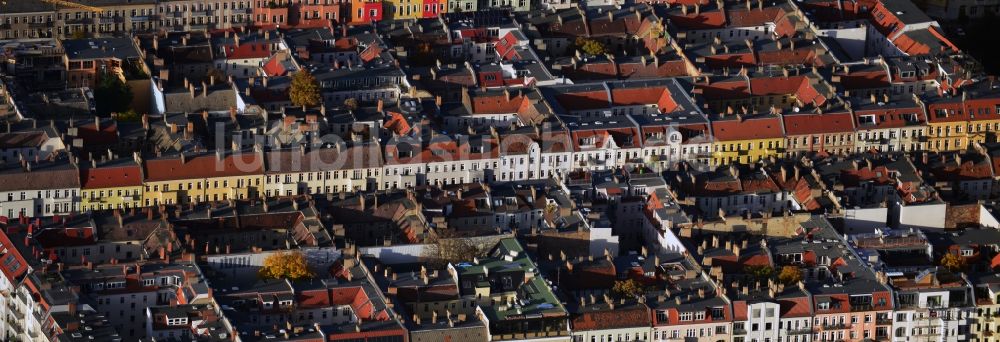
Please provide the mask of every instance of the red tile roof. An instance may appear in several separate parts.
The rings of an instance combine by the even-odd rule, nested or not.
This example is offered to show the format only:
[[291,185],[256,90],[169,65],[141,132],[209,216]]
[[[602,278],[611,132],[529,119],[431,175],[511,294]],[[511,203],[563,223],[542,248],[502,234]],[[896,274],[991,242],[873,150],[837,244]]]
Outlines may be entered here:
[[562,94],[556,96],[556,99],[562,107],[569,111],[602,109],[609,108],[610,99],[609,99],[606,91],[589,91],[585,92],[578,92]]
[[370,62],[379,56],[382,52],[382,48],[376,44],[370,44],[361,53],[359,57],[365,62]]
[[383,128],[387,129],[396,134],[402,136],[408,135],[412,128],[408,121],[405,119],[401,113],[393,112],[389,111],[385,113],[388,117],[383,124]]
[[263,173],[263,163],[260,153],[226,153],[222,159],[217,158],[215,153],[186,156],[183,160],[178,156],[168,157],[146,160],[145,167],[146,180],[151,182],[190,179],[258,175]]
[[778,116],[762,116],[758,117],[740,120],[730,119],[712,121],[712,133],[715,138],[720,141],[728,141],[777,138],[781,138],[785,136],[782,126],[781,118]]
[[512,94],[508,97],[503,94],[488,95],[482,94],[471,97],[471,102],[472,112],[475,114],[497,114],[518,113],[526,106],[530,106],[531,104],[527,96],[523,94]]
[[807,114],[787,114],[782,116],[786,134],[790,136],[798,135],[837,133],[850,132],[854,132],[854,123],[853,118],[849,112],[843,112],[841,113]]
[[263,66],[263,70],[267,76],[272,76],[270,77],[279,76],[284,76],[288,74],[288,70],[284,66],[280,58],[272,58]]
[[574,317],[571,322],[574,330],[586,331],[593,330],[618,329],[636,327],[644,327],[649,326],[650,318],[650,309],[643,304],[639,304],[625,308],[617,307],[612,310],[588,311]]
[[879,88],[889,87],[890,85],[887,72],[884,69],[876,71],[853,72],[845,75],[840,75],[840,83],[846,90]]
[[678,107],[675,101],[673,100],[669,91],[666,87],[646,87],[644,88],[616,88],[611,90],[613,103],[616,106],[650,105],[655,104],[659,107],[660,112],[672,112]]
[[267,43],[257,43],[242,43],[238,46],[232,45],[223,46],[227,59],[231,60],[242,59],[259,59],[271,57],[271,52]]
[[774,7],[766,7],[761,9],[753,8],[749,10],[745,9],[727,10],[726,17],[728,20],[728,27],[732,28],[737,27],[752,27],[765,26],[767,23],[776,22],[778,17],[784,14],[780,7],[772,6]]
[[812,316],[812,309],[809,297],[803,296],[799,297],[778,300],[779,306],[780,304],[781,317],[808,317]]
[[28,271],[28,265],[25,258],[21,254],[19,250],[14,245],[6,233],[7,232],[0,231],[0,246],[3,246],[7,251],[5,255],[0,256],[0,270],[11,284],[15,284],[19,283],[19,279]]
[[138,163],[131,163],[127,165],[120,165],[94,168],[88,167],[80,169],[80,179],[82,189],[92,189],[118,187],[137,186],[142,186],[143,179],[142,174],[142,169]]

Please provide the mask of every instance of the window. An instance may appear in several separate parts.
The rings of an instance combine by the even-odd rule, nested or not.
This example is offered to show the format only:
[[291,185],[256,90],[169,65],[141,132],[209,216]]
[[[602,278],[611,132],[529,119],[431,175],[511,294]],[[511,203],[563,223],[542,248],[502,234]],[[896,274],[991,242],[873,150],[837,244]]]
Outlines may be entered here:
[[721,307],[714,307],[716,308],[712,308],[712,316],[713,320],[722,319],[724,318],[724,309]]
[[691,321],[693,318],[693,314],[690,312],[683,312],[679,314],[679,320],[682,321]]

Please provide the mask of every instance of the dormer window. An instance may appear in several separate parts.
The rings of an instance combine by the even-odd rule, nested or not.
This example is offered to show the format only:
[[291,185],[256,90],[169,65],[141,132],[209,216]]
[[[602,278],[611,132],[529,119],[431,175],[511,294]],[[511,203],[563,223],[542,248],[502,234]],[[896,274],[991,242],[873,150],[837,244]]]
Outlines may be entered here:
[[820,310],[829,310],[830,308],[830,303],[828,302],[822,302],[818,304],[819,311]]
[[948,113],[947,109],[936,109],[935,112],[935,114],[937,118],[946,118],[948,117]]
[[973,256],[974,252],[972,249],[961,249],[960,253],[961,255],[966,257]]
[[185,316],[181,318],[169,318],[167,321],[167,325],[170,326],[175,326],[186,325],[188,320]]
[[877,123],[875,115],[860,115],[858,119],[860,125],[876,125]]

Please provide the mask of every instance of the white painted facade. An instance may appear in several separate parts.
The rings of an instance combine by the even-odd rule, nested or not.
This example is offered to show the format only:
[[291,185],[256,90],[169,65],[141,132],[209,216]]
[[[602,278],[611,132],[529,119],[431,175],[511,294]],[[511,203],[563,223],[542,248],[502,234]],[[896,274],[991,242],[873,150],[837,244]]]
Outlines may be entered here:
[[27,217],[46,216],[51,216],[55,214],[63,214],[79,210],[80,198],[79,199],[80,188],[61,188],[57,189],[25,190],[0,192],[0,215],[6,216],[10,218],[17,218],[21,212]]

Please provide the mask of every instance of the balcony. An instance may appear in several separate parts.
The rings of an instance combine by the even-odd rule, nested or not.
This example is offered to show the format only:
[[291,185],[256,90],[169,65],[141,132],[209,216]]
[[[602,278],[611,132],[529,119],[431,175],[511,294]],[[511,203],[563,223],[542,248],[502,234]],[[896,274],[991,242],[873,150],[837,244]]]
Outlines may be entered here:
[[552,337],[569,336],[568,332],[564,330],[557,331],[545,331],[525,332],[509,334],[505,334],[493,335],[493,340],[514,340],[512,339],[520,340]]
[[200,17],[211,16],[212,14],[212,10],[205,10],[201,11],[192,11],[191,13],[191,17]]
[[801,328],[797,329],[792,329],[788,330],[788,334],[791,335],[806,335],[810,334],[814,331],[813,330],[809,328]]
[[744,329],[733,329],[733,335],[746,335],[747,333],[748,332]]
[[180,18],[184,16],[184,12],[180,11],[176,11],[169,14],[174,18]]
[[75,18],[73,19],[66,19],[66,24],[71,25],[86,25],[93,24],[93,21],[94,22],[92,18]]
[[104,17],[100,18],[99,23],[102,24],[106,24],[123,23],[125,18],[117,16],[113,16],[115,17]]
[[849,329],[851,325],[847,323],[830,323],[826,324],[823,324],[822,327],[823,330],[838,330]]
[[879,325],[891,325],[893,322],[894,321],[890,318],[878,318],[880,319],[876,319],[876,324]]
[[203,31],[211,29],[212,29],[216,26],[213,24],[192,24],[188,26],[190,26],[190,30],[195,31]]

